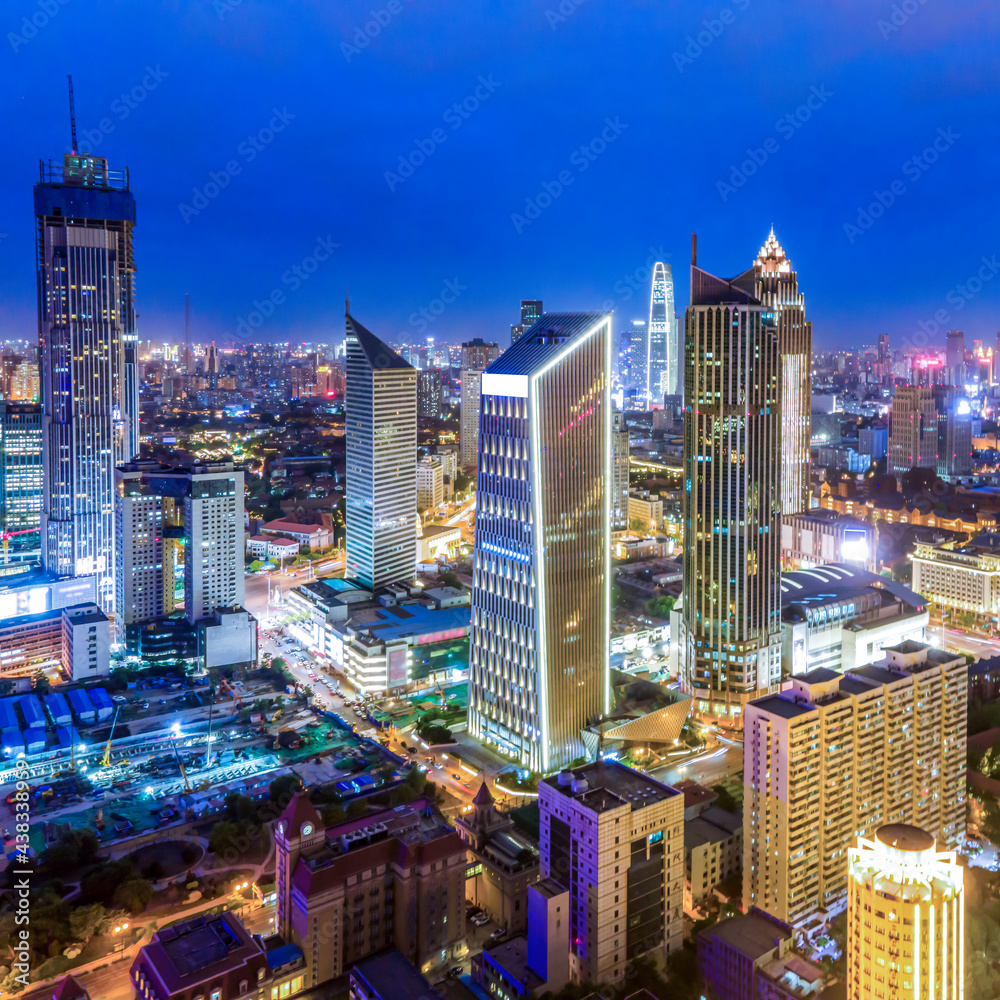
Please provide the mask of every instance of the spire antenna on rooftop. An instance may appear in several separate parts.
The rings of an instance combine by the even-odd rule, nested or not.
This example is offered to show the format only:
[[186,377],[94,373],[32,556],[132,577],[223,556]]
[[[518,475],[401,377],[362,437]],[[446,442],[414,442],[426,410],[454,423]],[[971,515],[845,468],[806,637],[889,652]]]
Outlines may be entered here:
[[75,106],[72,76],[68,73],[68,87],[70,115],[72,150],[74,154],[77,152],[77,136],[75,116]]
[[345,282],[345,315],[349,315],[350,311],[349,304],[349,285]]

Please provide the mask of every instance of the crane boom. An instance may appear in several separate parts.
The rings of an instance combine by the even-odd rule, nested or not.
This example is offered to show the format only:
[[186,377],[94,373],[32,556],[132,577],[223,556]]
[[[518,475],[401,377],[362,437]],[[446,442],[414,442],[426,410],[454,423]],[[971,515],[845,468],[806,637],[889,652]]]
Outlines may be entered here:
[[68,84],[72,142],[72,150],[74,154],[77,152],[77,136],[75,116],[75,107],[73,85],[72,80],[72,76],[68,74]]

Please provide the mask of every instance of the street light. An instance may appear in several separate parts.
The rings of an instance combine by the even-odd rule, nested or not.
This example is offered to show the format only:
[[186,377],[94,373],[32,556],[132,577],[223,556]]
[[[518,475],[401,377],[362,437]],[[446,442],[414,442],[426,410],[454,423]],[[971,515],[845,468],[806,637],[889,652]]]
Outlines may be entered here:
[[116,939],[120,941],[120,945],[116,945],[116,950],[123,954],[125,943],[124,933],[129,929],[129,925],[126,921],[125,923],[118,925],[114,928],[114,934],[119,937]]

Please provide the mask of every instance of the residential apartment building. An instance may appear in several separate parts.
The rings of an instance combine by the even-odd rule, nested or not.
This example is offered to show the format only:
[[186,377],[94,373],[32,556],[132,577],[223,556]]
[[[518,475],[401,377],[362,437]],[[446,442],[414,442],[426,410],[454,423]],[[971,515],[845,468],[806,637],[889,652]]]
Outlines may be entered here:
[[465,843],[428,801],[423,799],[326,828],[304,792],[291,801],[275,826],[277,892],[276,929],[283,939],[298,946],[305,956],[307,988],[341,976],[356,963],[394,946],[414,965],[425,972],[457,957],[465,936],[465,886],[467,859]]
[[435,456],[425,456],[417,464],[416,475],[417,511],[432,510],[439,506],[444,500],[444,472],[442,462]]
[[569,921],[560,933],[568,933],[570,981],[610,983],[621,980],[629,963],[642,956],[657,953],[664,956],[682,946],[683,908],[684,794],[618,762],[600,761],[554,775],[539,782],[540,835],[542,877],[563,884],[569,893]]
[[348,313],[346,319],[347,384],[346,389],[346,426],[347,448],[346,489],[346,577],[355,579],[373,591],[398,582],[411,580],[415,572],[417,519],[416,492],[416,370]]
[[898,823],[880,827],[871,839],[863,838],[848,853],[848,914],[846,950],[850,1000],[908,1000],[931,996],[939,1000],[961,1000],[965,990],[964,866],[958,864],[955,851],[937,851],[934,836],[917,827]]
[[499,346],[495,343],[489,343],[477,338],[462,345],[460,377],[460,466],[465,473],[475,473],[478,460],[480,408],[481,396],[481,375],[499,356]]
[[743,822],[740,812],[731,812],[714,805],[709,805],[692,818],[686,818],[684,827],[685,871],[684,896],[684,909],[689,916],[702,907],[719,884],[741,873],[742,867],[743,841]]
[[643,492],[629,492],[628,497],[628,519],[630,529],[639,530],[646,534],[652,534],[660,531],[663,524],[663,500],[658,496],[643,490]]
[[913,572],[913,589],[926,596],[929,601],[946,608],[992,618],[1000,614],[1000,533],[982,532],[969,543],[948,542],[940,545],[918,543],[911,557]]
[[583,754],[580,730],[611,709],[609,685],[611,509],[611,314],[555,313],[546,315],[483,373],[469,672],[468,731],[533,770],[549,771]]
[[744,816],[743,901],[797,927],[816,913],[832,914],[846,904],[847,852],[859,835],[868,836],[885,823],[911,823],[933,832],[941,844],[957,846],[965,836],[965,753],[967,668],[965,658],[912,641],[885,651],[884,661],[843,674],[821,669],[792,679],[784,691],[749,704],[744,727]]

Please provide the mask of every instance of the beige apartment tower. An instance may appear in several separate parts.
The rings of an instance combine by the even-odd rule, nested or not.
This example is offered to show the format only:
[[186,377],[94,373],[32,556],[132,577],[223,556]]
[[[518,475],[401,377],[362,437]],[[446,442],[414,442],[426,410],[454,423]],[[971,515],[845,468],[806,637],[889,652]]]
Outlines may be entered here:
[[920,828],[903,824],[881,826],[872,839],[862,839],[849,853],[847,948],[847,1000],[961,1000],[964,992],[964,874],[954,851],[936,851],[935,838]]
[[885,824],[914,824],[931,833],[943,847],[957,847],[965,836],[965,747],[967,704],[967,671],[965,658],[912,641],[884,649],[885,660],[842,674],[822,668],[792,679],[787,690],[751,703],[747,709],[744,730],[744,830],[743,907],[755,906],[792,925],[800,925],[814,915],[837,913],[846,903],[847,850]]
[[497,343],[487,343],[477,338],[462,345],[460,377],[461,406],[460,411],[460,459],[463,472],[475,474],[477,465],[481,387],[480,386],[482,372],[500,355]]

